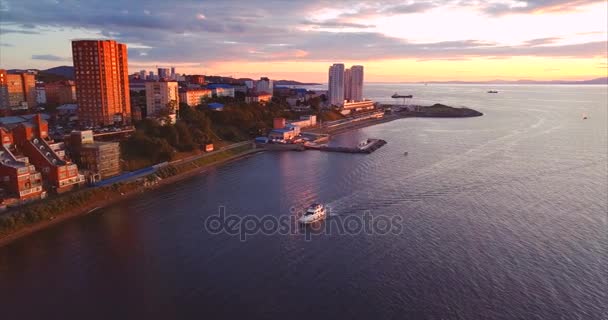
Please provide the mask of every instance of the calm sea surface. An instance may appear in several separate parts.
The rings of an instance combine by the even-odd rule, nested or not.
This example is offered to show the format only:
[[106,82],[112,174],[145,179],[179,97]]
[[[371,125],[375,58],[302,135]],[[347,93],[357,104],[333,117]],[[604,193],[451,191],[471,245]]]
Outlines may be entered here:
[[[263,153],[207,171],[194,178],[148,193],[84,217],[79,217],[0,248],[0,319],[165,319],[191,317],[204,318],[363,319],[604,319],[607,313],[608,263],[607,214],[608,207],[607,114],[608,95],[607,86],[481,86],[368,84],[365,96],[389,103],[391,93],[413,94],[412,103],[428,104],[437,102],[474,108],[484,113],[484,117],[465,119],[403,119],[333,137],[333,142],[351,146],[370,136],[387,140],[389,144],[370,155],[306,152]],[[313,234],[307,242],[305,235],[308,229],[298,229],[291,235],[252,235],[245,242],[226,234],[213,235],[204,230],[204,220],[225,206],[227,215],[293,216],[293,208],[302,209],[316,200],[330,205],[333,213],[323,224],[368,213],[401,219],[402,227],[400,234]],[[499,90],[499,94],[486,94],[489,89]]]

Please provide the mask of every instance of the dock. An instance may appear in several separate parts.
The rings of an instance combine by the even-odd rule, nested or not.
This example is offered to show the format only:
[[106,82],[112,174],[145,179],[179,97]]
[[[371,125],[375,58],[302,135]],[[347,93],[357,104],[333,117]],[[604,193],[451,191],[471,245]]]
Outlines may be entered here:
[[329,146],[325,145],[320,145],[310,144],[306,145],[306,149],[313,150],[325,151],[330,152],[353,153],[358,153],[369,154],[375,151],[387,143],[385,140],[379,139],[367,139],[366,143],[363,143],[356,147]]

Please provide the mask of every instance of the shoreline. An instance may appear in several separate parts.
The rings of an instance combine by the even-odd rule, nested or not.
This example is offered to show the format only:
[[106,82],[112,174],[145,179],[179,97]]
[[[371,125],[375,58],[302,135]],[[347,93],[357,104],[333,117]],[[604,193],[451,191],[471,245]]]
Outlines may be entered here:
[[114,198],[95,201],[83,207],[74,208],[51,219],[36,223],[0,237],[0,247],[3,247],[15,241],[40,231],[62,223],[77,217],[87,215],[101,209],[103,209],[121,202],[132,198],[149,190],[157,189],[170,184],[193,177],[199,174],[203,173],[212,168],[238,160],[264,151],[265,150],[255,148],[224,159],[213,162],[204,166],[181,173],[161,180],[156,184],[151,186],[139,188]]
[[[232,156],[165,178],[161,180],[156,184],[151,186],[141,187],[117,197],[95,201],[85,206],[71,209],[66,212],[56,216],[51,219],[35,223],[30,226],[24,227],[14,232],[0,237],[0,248],[10,243],[39,231],[59,224],[76,217],[85,215],[110,206],[125,200],[132,198],[149,190],[156,189],[197,175],[203,173],[211,168],[235,161],[266,150],[254,147],[254,148]],[[334,135],[342,134],[351,131],[389,122],[400,119],[408,118],[425,117],[412,114],[390,114],[378,119],[369,119],[360,121],[330,130],[324,130],[320,128],[309,132],[313,132]]]

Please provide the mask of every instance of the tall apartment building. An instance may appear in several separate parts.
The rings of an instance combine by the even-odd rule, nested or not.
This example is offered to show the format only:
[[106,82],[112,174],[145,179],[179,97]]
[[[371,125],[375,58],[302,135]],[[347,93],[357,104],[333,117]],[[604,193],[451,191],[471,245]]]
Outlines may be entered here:
[[8,73],[4,70],[0,70],[0,108],[22,109],[26,110],[37,105],[36,100],[36,90],[35,75],[28,73],[18,73],[12,74]]
[[79,120],[82,124],[91,125],[109,125],[117,123],[130,123],[131,117],[127,54],[127,46],[112,40],[77,40],[72,42],[73,58],[76,82]]
[[351,76],[350,79],[350,95],[348,100],[350,100],[358,102],[363,100],[363,89],[364,75],[363,66],[355,65],[350,68],[350,72]]
[[157,68],[159,79],[170,79],[170,69],[168,68]]
[[0,69],[0,109],[4,109],[9,108],[8,87],[8,78],[6,70],[2,69]]
[[344,99],[346,100],[350,100],[352,95],[352,76],[351,69],[347,68],[346,70],[345,68],[344,79]]
[[329,69],[328,96],[329,94],[328,100],[331,105],[342,106],[344,102],[344,77],[345,75],[344,64],[333,64]]
[[162,110],[167,108],[169,103],[174,102],[174,107],[178,109],[179,103],[178,83],[173,81],[160,81],[158,82],[145,82],[146,90],[146,109],[148,117],[154,117]]
[[271,95],[272,97],[273,91],[273,81],[266,77],[265,77],[260,78],[256,83],[256,92],[259,94],[266,93]]

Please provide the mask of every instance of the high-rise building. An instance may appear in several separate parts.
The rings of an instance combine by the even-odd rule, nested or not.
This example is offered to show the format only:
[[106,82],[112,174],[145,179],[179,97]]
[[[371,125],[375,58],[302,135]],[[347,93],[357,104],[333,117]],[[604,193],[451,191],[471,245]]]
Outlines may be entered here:
[[356,102],[363,101],[363,91],[364,73],[363,66],[355,65],[350,68],[350,94],[348,99]]
[[[146,103],[147,107],[146,109],[148,117],[155,117],[164,109],[169,109],[170,104],[173,104],[174,109],[179,107],[179,100],[178,83],[173,81],[160,81],[158,82],[146,82]],[[170,114],[175,114],[175,110],[168,110]]]
[[9,107],[8,84],[8,78],[6,70],[0,69],[0,109],[10,108]]
[[77,40],[72,42],[73,58],[76,82],[79,120],[82,124],[93,125],[108,125],[116,123],[129,123],[131,118],[128,71],[127,54],[127,46],[112,40]]
[[171,75],[170,75],[172,80],[176,80],[176,76],[177,77],[175,70],[176,71],[175,67],[171,67]]
[[347,100],[351,100],[352,92],[352,78],[351,69],[347,68],[346,70],[345,68],[344,79],[344,99]]
[[272,97],[273,91],[273,81],[266,77],[262,77],[259,81],[256,82],[256,90],[258,94],[265,93],[270,94]]
[[157,69],[158,73],[159,80],[165,79],[169,79],[170,77],[170,69],[168,68],[159,68]]
[[4,108],[19,109],[26,109],[31,108],[37,105],[36,100],[36,90],[35,75],[28,73],[16,73],[12,74],[8,73],[4,70],[0,70],[0,107]]
[[328,88],[329,102],[331,105],[342,106],[344,102],[344,64],[333,64],[329,69],[329,77]]
[[145,80],[146,78],[146,70],[143,70],[143,69],[139,71],[139,76],[141,80]]

